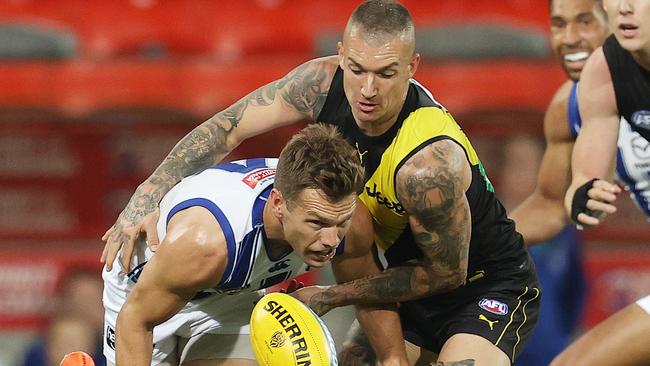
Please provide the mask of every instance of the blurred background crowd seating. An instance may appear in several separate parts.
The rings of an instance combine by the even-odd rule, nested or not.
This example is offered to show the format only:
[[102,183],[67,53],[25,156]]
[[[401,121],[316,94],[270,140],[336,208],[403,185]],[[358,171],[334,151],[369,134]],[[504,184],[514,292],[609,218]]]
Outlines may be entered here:
[[[45,328],[54,314],[61,283],[71,269],[81,265],[100,271],[101,235],[114,221],[135,188],[152,171],[172,147],[190,129],[255,88],[281,77],[300,63],[317,56],[335,54],[336,42],[356,2],[345,0],[215,0],[0,0],[0,350],[0,365],[13,365],[26,342]],[[542,136],[542,116],[551,96],[566,78],[548,46],[548,2],[544,0],[404,0],[416,22],[418,49],[424,57],[416,76],[455,117],[473,141],[500,196],[511,209],[534,188]],[[650,291],[650,232],[645,220],[627,199],[610,223],[583,236],[589,294],[583,323],[586,328]],[[228,159],[277,154],[285,141],[300,125],[257,137],[241,145]],[[523,138],[538,154],[515,153],[506,148],[510,141]]]

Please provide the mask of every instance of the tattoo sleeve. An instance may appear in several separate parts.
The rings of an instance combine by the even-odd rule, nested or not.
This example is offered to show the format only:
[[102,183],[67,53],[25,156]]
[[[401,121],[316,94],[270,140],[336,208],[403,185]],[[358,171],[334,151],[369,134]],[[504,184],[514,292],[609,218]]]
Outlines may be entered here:
[[279,94],[286,106],[307,117],[314,118],[320,111],[325,101],[329,84],[329,80],[326,62],[308,62],[298,67],[283,78],[259,88],[226,109],[220,112],[194,129],[179,142],[149,178],[147,182],[155,186],[155,190],[150,193],[151,200],[148,204],[154,208],[165,193],[182,178],[219,162],[233,149],[232,143],[229,144],[229,135],[240,124],[248,107],[260,107],[271,106]]
[[465,189],[471,176],[465,154],[457,144],[450,140],[440,140],[429,145],[407,160],[398,172],[396,186],[398,197],[410,216],[411,229],[418,247],[424,255],[421,259],[388,269],[379,275],[361,279],[331,287],[317,300],[337,306],[359,303],[380,303],[411,300],[451,290],[459,286],[465,281],[471,229],[471,217],[465,193]]
[[290,73],[281,82],[281,96],[286,103],[297,111],[309,114],[314,121],[317,118],[324,105],[329,87],[330,79],[323,63],[321,62],[303,64]]

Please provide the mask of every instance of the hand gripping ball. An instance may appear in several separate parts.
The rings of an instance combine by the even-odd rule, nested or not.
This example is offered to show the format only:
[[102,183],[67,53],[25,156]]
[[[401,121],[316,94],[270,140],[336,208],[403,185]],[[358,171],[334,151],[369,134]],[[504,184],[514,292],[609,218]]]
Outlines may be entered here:
[[256,305],[252,313],[250,323],[250,341],[259,366],[338,366],[334,343],[327,327],[317,315],[303,303],[289,295],[282,293],[272,293],[264,296]]

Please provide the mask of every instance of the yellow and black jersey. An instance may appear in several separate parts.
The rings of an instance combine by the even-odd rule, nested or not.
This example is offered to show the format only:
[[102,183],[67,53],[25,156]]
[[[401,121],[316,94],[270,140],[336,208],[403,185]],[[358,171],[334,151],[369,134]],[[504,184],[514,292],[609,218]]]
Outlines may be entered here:
[[425,146],[442,139],[451,139],[463,148],[472,171],[472,181],[466,195],[471,210],[472,230],[470,246],[468,276],[474,276],[477,272],[483,274],[490,268],[502,268],[508,264],[519,265],[527,256],[521,235],[516,232],[514,224],[507,216],[505,210],[494,194],[494,190],[473,147],[464,133],[448,111],[434,100],[431,94],[415,80],[411,81],[405,103],[396,122],[387,132],[379,136],[367,136],[358,128],[343,90],[343,71],[339,68],[335,74],[325,103],[317,121],[336,125],[352,145],[356,147],[365,169],[365,188],[360,197],[373,216],[376,243],[383,250],[389,267],[421,256],[410,230],[408,216],[397,197],[395,186],[396,175],[402,165],[412,156]]

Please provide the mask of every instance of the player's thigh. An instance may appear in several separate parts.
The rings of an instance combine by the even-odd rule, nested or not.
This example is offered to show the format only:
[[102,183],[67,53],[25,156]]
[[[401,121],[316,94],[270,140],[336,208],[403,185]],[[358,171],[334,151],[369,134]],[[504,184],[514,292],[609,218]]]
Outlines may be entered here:
[[460,333],[454,335],[445,342],[438,358],[436,365],[445,365],[470,366],[479,365],[502,366],[511,366],[510,358],[499,348],[485,338],[472,334]]
[[249,334],[221,334],[203,333],[192,337],[188,339],[182,339],[179,343],[179,348],[181,351],[181,365],[199,366],[218,365],[230,365],[234,366],[257,365],[249,339]]
[[635,303],[616,313],[598,325],[582,336],[553,360],[551,366],[578,366],[582,365],[597,366],[604,365],[611,366],[644,365],[650,364],[650,347],[648,343],[650,336],[650,314],[640,306]]
[[405,345],[407,357],[409,364],[413,366],[427,366],[434,365],[438,357],[438,355],[430,351],[420,347],[410,342],[405,341]]

